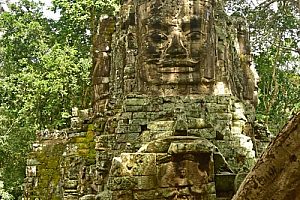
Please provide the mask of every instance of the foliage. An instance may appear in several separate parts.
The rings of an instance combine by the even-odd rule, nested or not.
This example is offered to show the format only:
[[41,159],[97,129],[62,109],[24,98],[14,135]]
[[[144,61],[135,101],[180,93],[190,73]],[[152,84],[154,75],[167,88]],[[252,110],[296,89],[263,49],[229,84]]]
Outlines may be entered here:
[[[104,14],[112,15],[118,5],[116,0],[83,0],[79,1],[53,0],[53,10],[61,13],[60,20],[52,20],[44,17],[42,11],[42,4],[32,0],[21,0],[17,3],[9,3],[9,11],[4,12],[1,8],[0,17],[0,29],[1,33],[0,40],[0,117],[0,168],[3,172],[0,176],[0,180],[4,180],[5,189],[17,198],[21,196],[21,188],[25,174],[26,155],[30,149],[35,137],[35,130],[50,128],[62,128],[68,126],[68,118],[71,108],[75,106],[81,108],[89,107],[90,100],[89,89],[91,61],[90,55],[91,43],[91,37],[100,16]],[[0,192],[4,193],[4,189],[0,188]]]
[[64,117],[69,115],[71,108],[75,106],[82,108],[89,105],[89,99],[87,94],[89,87],[89,74],[91,63],[90,57],[75,45],[64,43],[56,37],[55,22],[44,17],[42,11],[41,5],[28,0],[23,0],[18,3],[10,5],[10,11],[1,13],[0,18],[0,27],[2,34],[0,41],[0,56],[1,60],[0,67],[0,91],[1,95],[0,102],[0,169],[4,170],[0,178],[5,182],[5,189],[16,197],[21,196],[21,188],[25,174],[25,163],[26,155],[29,150],[34,139],[36,130],[48,128],[60,128],[68,126],[68,120]]
[[[227,0],[227,5],[228,11],[245,17],[248,21],[250,29],[254,62],[257,70],[260,76],[259,90],[260,98],[260,103],[257,109],[257,119],[264,122],[269,127],[272,132],[277,133],[287,121],[296,111],[300,109],[299,104],[299,100],[300,90],[299,86],[300,76],[300,33],[299,29],[300,25],[300,6],[296,1],[276,0],[262,0],[258,1],[242,0],[233,1]],[[259,1],[259,5],[254,3]]]
[[88,54],[91,46],[91,37],[96,29],[97,23],[101,15],[112,15],[117,8],[118,8],[119,0],[77,0],[71,2],[68,0],[52,0],[53,6],[52,10],[60,13],[61,15],[60,19],[55,23],[55,27],[57,35],[57,39],[62,43],[71,45],[76,47],[81,50],[82,53]]
[[4,190],[4,185],[2,181],[0,181],[0,196],[2,200],[12,200],[13,198],[13,196],[8,193]]
[[260,103],[257,111],[258,115],[269,127],[272,132],[277,133],[287,121],[299,108],[299,104],[300,90],[299,86],[300,80],[300,34],[299,30],[300,24],[300,17],[298,8],[290,1],[276,1],[271,4],[266,1],[249,14],[249,19],[251,23],[253,39],[253,50],[255,53],[254,60],[261,78],[259,86],[260,90]]

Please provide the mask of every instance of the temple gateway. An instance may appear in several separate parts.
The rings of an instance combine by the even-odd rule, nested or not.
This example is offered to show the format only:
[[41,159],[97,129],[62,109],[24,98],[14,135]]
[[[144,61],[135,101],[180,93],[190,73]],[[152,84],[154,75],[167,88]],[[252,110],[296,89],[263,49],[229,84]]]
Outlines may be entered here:
[[266,145],[270,141],[266,131],[257,132],[255,124],[255,107],[257,103],[257,75],[251,64],[250,47],[246,24],[242,18],[229,16],[224,11],[222,0],[129,0],[123,2],[119,13],[114,17],[103,17],[99,23],[93,51],[93,108],[85,110],[72,109],[71,128],[63,130],[45,130],[37,133],[37,140],[27,162],[24,199],[32,200],[56,199],[73,200],[227,200],[231,199],[239,185]]

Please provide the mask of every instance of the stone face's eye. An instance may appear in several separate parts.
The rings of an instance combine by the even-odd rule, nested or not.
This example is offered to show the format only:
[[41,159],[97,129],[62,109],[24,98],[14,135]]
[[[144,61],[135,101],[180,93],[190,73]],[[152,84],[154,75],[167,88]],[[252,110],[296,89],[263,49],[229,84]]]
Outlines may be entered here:
[[188,38],[193,41],[198,40],[200,40],[202,35],[201,32],[197,31],[193,32],[191,32],[186,35],[187,37]]
[[157,43],[161,43],[167,40],[168,39],[166,35],[162,33],[153,33],[152,35],[151,33],[151,38],[153,41],[153,42]]

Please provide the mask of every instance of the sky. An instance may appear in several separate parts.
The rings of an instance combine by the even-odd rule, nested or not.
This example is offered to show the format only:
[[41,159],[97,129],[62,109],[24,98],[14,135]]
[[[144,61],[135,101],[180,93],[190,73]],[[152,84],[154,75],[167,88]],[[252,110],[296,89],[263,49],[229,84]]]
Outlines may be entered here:
[[48,9],[51,5],[51,0],[39,0],[44,3],[45,3],[45,7],[43,11],[45,16],[50,17],[48,18],[56,19],[56,21],[59,17],[59,13],[55,13],[51,11],[47,10],[47,7]]
[[[43,11],[45,16],[49,18],[51,18],[57,20],[59,17],[60,16],[59,13],[55,13],[47,9],[51,6],[51,0],[40,0],[40,2],[44,3],[45,5]],[[10,0],[10,2],[16,2],[19,0]],[[5,6],[4,4],[3,6],[6,11],[7,7],[6,4]],[[5,2],[5,0],[0,0],[0,4],[1,3]],[[38,1],[39,0],[36,0],[34,1]]]

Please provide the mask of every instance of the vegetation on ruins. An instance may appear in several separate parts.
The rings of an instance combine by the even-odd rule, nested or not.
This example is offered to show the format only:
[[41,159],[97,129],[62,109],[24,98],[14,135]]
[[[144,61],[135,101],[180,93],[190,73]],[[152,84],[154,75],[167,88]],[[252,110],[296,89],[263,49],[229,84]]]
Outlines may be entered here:
[[[16,197],[22,194],[22,184],[25,174],[25,169],[26,156],[35,137],[36,130],[58,128],[68,127],[69,122],[68,118],[72,107],[84,108],[89,107],[89,73],[91,65],[90,51],[91,41],[89,18],[89,11],[92,7],[89,1],[81,1],[77,4],[70,4],[66,1],[53,1],[54,9],[60,10],[62,17],[57,21],[43,17],[42,4],[27,0],[23,0],[13,4],[9,4],[9,11],[1,13],[0,19],[1,35],[0,41],[1,45],[0,54],[1,59],[0,82],[0,166],[0,180],[5,180],[5,189]],[[99,5],[92,6],[103,9],[104,2],[98,1]],[[96,10],[93,12],[102,13],[103,11]]]
[[[49,19],[43,16],[42,4],[29,0],[21,0],[17,3],[9,3],[9,11],[0,11],[0,109],[0,197],[9,199],[11,194],[16,198],[22,195],[22,184],[25,173],[26,156],[35,137],[36,130],[58,128],[63,128],[69,126],[69,118],[72,107],[86,108],[90,107],[90,87],[91,49],[93,38],[99,18],[104,14],[112,15],[118,5],[118,1],[104,0],[81,0],[77,1],[59,0],[52,0],[54,11],[59,11],[61,16],[59,20]],[[285,123],[289,117],[300,109],[300,79],[299,75],[300,71],[300,7],[298,2],[290,0],[265,1],[227,0],[228,13],[229,12],[247,19],[250,29],[254,62],[260,77],[259,89],[260,99],[257,110],[257,119],[267,124],[273,133],[277,133]],[[4,180],[4,188],[1,186]]]

